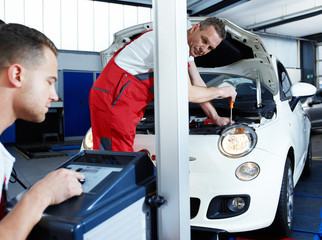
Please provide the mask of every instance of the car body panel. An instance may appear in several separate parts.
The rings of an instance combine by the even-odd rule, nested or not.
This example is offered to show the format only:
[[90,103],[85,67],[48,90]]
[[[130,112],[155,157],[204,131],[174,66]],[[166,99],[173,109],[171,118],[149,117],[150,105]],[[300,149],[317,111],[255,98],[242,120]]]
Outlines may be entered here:
[[[283,102],[277,112],[282,113],[275,120],[263,126],[255,127],[258,136],[260,136],[255,149],[247,155],[238,159],[234,159],[223,156],[218,149],[218,145],[219,135],[189,135],[189,157],[196,160],[190,161],[190,195],[201,200],[200,210],[195,218],[191,219],[191,225],[197,227],[223,229],[229,232],[237,232],[253,230],[266,227],[273,222],[278,203],[285,161],[288,154],[291,148],[296,149],[300,145],[309,141],[309,134],[303,134],[303,139],[298,141],[298,132],[296,131],[301,123],[296,124],[296,119],[291,114],[287,101],[283,107]],[[232,218],[211,220],[207,219],[206,214],[211,199],[219,195],[241,195],[246,194],[250,196],[251,204],[248,210],[243,214]],[[260,173],[257,178],[251,181],[241,181],[236,178],[235,173],[237,167],[245,162],[256,162],[260,167]],[[153,156],[155,153],[155,140],[154,135],[144,135],[138,134],[135,139],[134,150],[138,151],[144,148],[148,150]],[[297,163],[294,167],[294,181],[296,184],[303,170],[307,148],[303,151],[299,150],[294,152],[294,162]],[[291,136],[291,138],[280,141],[272,141],[272,136]],[[305,123],[308,127],[305,131],[309,130],[310,121],[306,118]],[[264,206],[265,201],[270,203]]]

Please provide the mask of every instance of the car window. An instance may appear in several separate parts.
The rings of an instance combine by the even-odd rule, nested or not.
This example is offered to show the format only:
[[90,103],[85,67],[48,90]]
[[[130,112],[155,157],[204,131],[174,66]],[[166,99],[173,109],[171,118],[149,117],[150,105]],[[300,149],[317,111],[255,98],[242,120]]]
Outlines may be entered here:
[[283,65],[279,62],[278,63],[278,74],[280,83],[281,93],[281,100],[286,100],[291,99],[292,96],[291,91],[291,85],[292,85],[287,73],[287,72]]
[[322,100],[322,91],[319,91],[317,95],[317,99],[320,100]]
[[317,91],[316,93],[312,98],[312,100],[318,102],[322,101],[322,91]]
[[287,74],[284,72],[282,72],[281,75],[282,88],[284,93],[286,97],[291,97],[291,90],[290,92],[291,85],[290,80],[288,78]]
[[[243,100],[252,100],[256,101],[256,97],[257,95],[256,91],[257,87],[256,88],[256,83],[254,80],[243,77],[239,77],[230,75],[222,75],[210,73],[201,73],[200,75],[205,82],[208,87],[217,87],[232,86],[236,89],[238,101]],[[272,100],[272,95],[269,91],[268,89],[263,86],[261,86],[261,92],[262,100]]]

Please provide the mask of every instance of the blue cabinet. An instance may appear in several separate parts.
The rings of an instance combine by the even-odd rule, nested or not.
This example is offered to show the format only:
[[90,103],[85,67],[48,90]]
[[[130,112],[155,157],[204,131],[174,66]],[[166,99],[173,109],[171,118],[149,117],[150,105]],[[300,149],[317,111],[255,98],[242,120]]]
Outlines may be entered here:
[[[89,94],[92,86],[94,82],[98,77],[100,73],[96,72],[68,71],[63,71],[64,116],[64,136],[69,137],[84,136],[89,128],[91,127],[90,115],[89,102]],[[30,139],[30,133],[27,134],[27,130],[30,128],[32,131],[36,131],[33,128],[27,127],[19,123],[18,129],[20,133],[22,129],[29,137],[26,139],[19,135],[17,140],[16,134],[17,126],[14,124],[5,130],[0,136],[0,141],[3,143],[14,143],[19,140],[20,141],[41,141],[41,134],[35,139]],[[46,128],[39,132],[48,132],[48,128]],[[58,120],[54,122],[60,123]],[[39,124],[33,124],[38,126]]]
[[[98,77],[100,73],[96,72],[68,71],[63,71],[63,78],[58,81],[63,80],[63,94],[64,110],[63,116],[64,120],[63,133],[64,137],[75,137],[84,136],[89,128],[91,127],[89,103],[89,94],[94,81]],[[44,132],[54,132],[48,126],[60,124],[60,120],[56,120],[46,127],[42,126],[44,123],[29,123],[19,119],[18,122],[5,130],[1,135],[0,140],[3,143],[11,143],[29,141],[41,141],[41,134]],[[47,116],[45,122],[50,118]],[[46,114],[48,115],[52,113],[50,112]],[[30,131],[34,133],[30,135]],[[34,139],[30,137],[34,135]]]
[[94,81],[94,76],[96,79],[96,73],[92,72],[63,71],[64,85],[64,127],[65,137],[84,136],[91,125],[90,119],[89,98],[89,94]]

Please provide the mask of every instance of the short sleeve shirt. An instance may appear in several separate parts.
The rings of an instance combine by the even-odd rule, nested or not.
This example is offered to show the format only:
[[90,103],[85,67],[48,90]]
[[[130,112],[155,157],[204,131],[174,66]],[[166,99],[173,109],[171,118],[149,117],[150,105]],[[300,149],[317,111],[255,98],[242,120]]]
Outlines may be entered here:
[[[154,67],[153,48],[153,31],[147,31],[140,36],[129,44],[115,57],[115,61],[117,65],[121,67],[125,71],[134,75],[150,72],[152,72]],[[189,56],[189,47],[187,43],[187,62],[193,61],[195,59],[191,56]],[[187,29],[191,29],[191,24],[189,20],[187,23]]]
[[[7,189],[8,185],[8,182],[10,178],[13,165],[15,161],[15,159],[5,148],[2,144],[1,142],[0,145],[0,192],[2,196],[3,186]],[[6,177],[6,182],[4,186],[3,184]]]

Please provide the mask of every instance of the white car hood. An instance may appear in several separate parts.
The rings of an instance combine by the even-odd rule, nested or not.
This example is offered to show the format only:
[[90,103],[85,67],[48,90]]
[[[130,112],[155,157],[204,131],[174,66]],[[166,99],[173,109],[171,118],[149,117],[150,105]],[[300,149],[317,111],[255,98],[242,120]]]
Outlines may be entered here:
[[[227,34],[230,34],[230,41],[238,41],[240,45],[244,45],[250,48],[252,52],[252,57],[248,57],[247,59],[241,59],[228,65],[219,67],[212,67],[211,71],[220,73],[229,73],[248,77],[254,80],[258,81],[270,91],[275,96],[278,92],[278,83],[270,55],[268,54],[264,45],[261,39],[258,35],[254,34],[239,27],[224,18]],[[132,39],[139,34],[144,32],[153,28],[153,23],[151,22],[137,25],[122,30],[114,34],[114,40],[110,47],[101,52],[101,58],[102,66],[104,67],[116,51]],[[206,18],[204,17],[193,17],[188,19],[193,25]],[[198,71],[210,71],[209,69],[202,70],[200,67]]]

